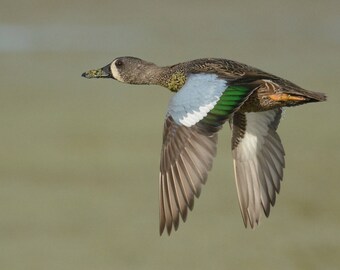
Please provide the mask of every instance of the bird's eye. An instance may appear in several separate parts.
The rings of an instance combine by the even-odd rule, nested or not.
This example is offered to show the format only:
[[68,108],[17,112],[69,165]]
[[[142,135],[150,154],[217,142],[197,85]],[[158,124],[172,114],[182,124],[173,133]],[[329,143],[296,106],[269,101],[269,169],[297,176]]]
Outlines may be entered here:
[[116,68],[117,67],[121,67],[123,64],[124,63],[120,60],[116,60],[115,63]]

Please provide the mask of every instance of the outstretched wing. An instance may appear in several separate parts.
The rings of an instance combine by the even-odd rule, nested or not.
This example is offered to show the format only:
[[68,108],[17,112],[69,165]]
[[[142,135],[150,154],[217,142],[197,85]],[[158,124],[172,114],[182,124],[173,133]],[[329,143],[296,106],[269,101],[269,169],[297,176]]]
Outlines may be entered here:
[[166,225],[168,235],[171,232],[173,224],[176,231],[178,229],[180,215],[185,222],[187,215],[187,209],[193,210],[194,200],[194,196],[199,197],[202,185],[206,183],[208,171],[212,168],[213,159],[216,154],[217,134],[208,135],[203,133],[196,127],[187,127],[175,123],[172,117],[168,116],[165,122],[164,128],[163,143],[161,158],[159,183],[160,209],[160,231],[161,235]]
[[232,133],[232,152],[234,163],[234,170],[239,202],[244,223],[247,228],[248,223],[252,228],[258,224],[261,216],[262,208],[267,218],[270,212],[270,206],[275,204],[276,193],[280,192],[280,182],[283,176],[283,169],[285,165],[284,155],[285,155],[281,141],[276,131],[281,117],[281,108],[272,110],[260,112],[242,113],[236,112],[233,116],[231,123]]
[[174,225],[175,230],[178,228],[180,215],[185,222],[187,215],[187,209],[192,210],[195,196],[198,197],[200,193],[202,185],[206,182],[208,172],[212,166],[213,159],[216,154],[217,132],[232,113],[244,102],[251,92],[251,90],[245,87],[228,86],[226,80],[220,78],[214,74],[192,74],[187,78],[187,82],[177,94],[173,96],[170,102],[166,120],[164,126],[163,145],[161,155],[160,174],[159,181],[160,213],[160,234],[166,227],[169,235]]

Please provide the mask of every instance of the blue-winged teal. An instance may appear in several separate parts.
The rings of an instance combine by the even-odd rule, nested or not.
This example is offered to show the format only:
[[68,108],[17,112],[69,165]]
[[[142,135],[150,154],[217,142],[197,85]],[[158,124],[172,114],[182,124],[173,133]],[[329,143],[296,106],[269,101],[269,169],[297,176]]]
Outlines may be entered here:
[[217,133],[228,119],[232,132],[232,152],[236,184],[240,208],[245,226],[255,227],[259,222],[262,210],[267,217],[270,212],[270,206],[275,204],[276,195],[279,191],[285,165],[283,145],[276,131],[281,118],[282,108],[313,102],[326,101],[325,94],[308,91],[284,79],[244,64],[229,60],[212,58],[200,59],[163,67],[132,57],[119,57],[103,68],[86,72],[81,75],[87,78],[110,78],[130,84],[151,84],[163,86],[176,93],[171,98],[165,120],[159,180],[160,216],[160,234],[166,226],[169,235],[173,227],[177,231],[180,215],[185,222],[188,209],[193,210],[194,196],[199,197],[202,185],[206,182],[208,172],[212,166],[213,159],[216,155]]

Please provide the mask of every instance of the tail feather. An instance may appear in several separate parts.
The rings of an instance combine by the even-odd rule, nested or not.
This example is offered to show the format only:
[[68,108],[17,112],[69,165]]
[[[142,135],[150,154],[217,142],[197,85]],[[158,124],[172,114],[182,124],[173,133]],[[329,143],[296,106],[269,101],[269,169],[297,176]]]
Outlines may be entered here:
[[306,89],[302,96],[306,97],[306,98],[310,99],[310,102],[318,102],[325,101],[327,100],[327,96],[323,93],[320,92],[306,91]]
[[303,89],[299,87],[291,88],[286,87],[284,92],[287,94],[293,95],[294,96],[303,97],[305,100],[305,102],[320,102],[328,100],[326,94],[319,92],[315,92]]

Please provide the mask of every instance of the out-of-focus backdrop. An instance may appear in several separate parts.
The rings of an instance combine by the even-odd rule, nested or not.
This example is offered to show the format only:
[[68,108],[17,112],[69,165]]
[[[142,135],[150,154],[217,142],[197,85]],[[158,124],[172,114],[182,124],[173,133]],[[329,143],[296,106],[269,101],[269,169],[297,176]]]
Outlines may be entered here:
[[[340,66],[340,1],[150,1],[83,1],[1,0],[0,19],[0,269],[68,270],[113,269],[340,269],[340,144],[339,140]],[[80,76],[83,71],[103,66],[116,57],[124,55],[137,56],[164,66],[201,57],[223,57],[244,62],[288,79],[307,89],[328,93],[328,102],[288,109],[278,131],[285,146],[287,161],[282,189],[269,219],[263,219],[260,227],[255,230],[244,229],[237,201],[230,150],[230,132],[227,124],[220,134],[219,151],[207,184],[188,219],[171,237],[158,235],[158,169],[164,116],[171,93],[159,87],[124,85],[112,80],[85,80]]]

